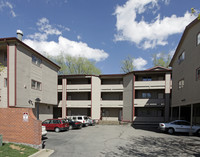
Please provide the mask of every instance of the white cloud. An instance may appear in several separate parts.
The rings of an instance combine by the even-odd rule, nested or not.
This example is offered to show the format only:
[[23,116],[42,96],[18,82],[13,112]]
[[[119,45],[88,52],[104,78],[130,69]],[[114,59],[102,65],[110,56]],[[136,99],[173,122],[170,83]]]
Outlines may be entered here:
[[37,32],[31,35],[28,35],[27,37],[32,39],[34,40],[38,40],[43,41],[48,39],[48,35],[61,35],[62,33],[61,31],[49,24],[49,20],[48,19],[43,17],[44,18],[39,19],[39,20],[36,24],[38,27],[38,29],[40,33]]
[[70,28],[66,27],[62,25],[56,25],[64,31],[70,31]]
[[[107,53],[103,50],[92,48],[87,45],[87,43],[72,41],[62,36],[62,31],[57,28],[56,28],[49,24],[49,20],[46,18],[41,18],[36,24],[38,27],[38,31],[40,32],[37,32],[31,35],[27,35],[28,39],[23,40],[25,43],[34,49],[44,54],[48,54],[54,56],[59,55],[61,52],[68,55],[77,57],[79,56],[83,57],[97,61],[100,61],[105,59],[108,57],[108,53]],[[47,41],[49,35],[54,35],[59,36],[58,38],[58,42],[54,41]],[[81,39],[81,36],[77,36],[78,39]],[[58,28],[68,28],[63,26]]]
[[140,57],[139,58],[133,59],[133,64],[136,70],[144,70],[145,68],[145,64],[146,66],[148,62],[144,59]]
[[13,6],[10,2],[1,0],[0,3],[0,11],[1,11],[5,8],[9,8],[10,10],[10,14],[13,16],[11,17],[16,17],[16,14],[13,9]]
[[79,34],[77,37],[78,40],[81,40],[81,36]]
[[[158,1],[159,0],[129,0],[122,6],[117,6],[114,15],[116,15],[117,20],[116,25],[117,30],[117,34],[115,34],[115,40],[118,41],[129,41],[134,43],[139,47],[144,49],[153,48],[154,48],[159,45],[163,46],[169,43],[168,42],[167,40],[169,36],[175,34],[180,33],[184,30],[185,26],[189,24],[195,17],[193,16],[188,12],[187,12],[181,17],[177,17],[176,15],[172,15],[169,17],[165,17],[161,18],[159,13],[151,22],[144,21],[144,17],[139,21],[136,20],[138,14],[142,14],[146,11],[153,10],[155,10],[155,8],[159,8]],[[167,5],[170,1],[168,0],[164,0],[160,2],[164,2]]]
[[171,50],[170,50],[169,54],[171,58],[172,58],[176,50],[176,48],[175,48]]
[[24,42],[31,47],[39,52],[44,53],[46,53],[50,55],[56,56],[62,52],[65,54],[66,54],[77,57],[79,56],[84,57],[90,59],[92,59],[96,61],[100,61],[106,59],[108,56],[108,54],[103,50],[91,48],[85,43],[72,41],[64,37],[60,36],[58,38],[58,42],[52,41],[39,41],[28,39],[26,39],[22,42]]

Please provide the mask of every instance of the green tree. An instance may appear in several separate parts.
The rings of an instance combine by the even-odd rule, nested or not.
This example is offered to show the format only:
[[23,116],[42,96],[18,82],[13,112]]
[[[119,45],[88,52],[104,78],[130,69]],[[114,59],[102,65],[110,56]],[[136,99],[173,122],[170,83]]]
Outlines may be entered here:
[[191,8],[191,14],[197,16],[198,16],[198,20],[200,20],[200,11],[196,10],[195,8]]
[[3,66],[1,62],[0,64],[0,71],[1,73],[4,69],[5,68],[4,65]]
[[163,53],[162,52],[159,56],[159,58],[157,54],[153,54],[153,64],[154,66],[158,66],[167,67],[165,68],[169,67],[169,64],[171,60],[171,56],[168,54],[167,56]]
[[133,62],[134,58],[130,56],[127,56],[126,59],[124,59],[121,63],[121,70],[123,73],[127,73],[133,71],[135,67],[134,68]]
[[91,61],[86,58],[82,57],[73,57],[68,55],[64,55],[62,52],[61,54],[55,57],[51,56],[46,56],[60,66],[61,68],[59,72],[59,74],[63,74],[67,75],[74,74],[80,74],[93,75],[97,75],[101,74],[100,68],[99,70],[95,65],[95,62]]

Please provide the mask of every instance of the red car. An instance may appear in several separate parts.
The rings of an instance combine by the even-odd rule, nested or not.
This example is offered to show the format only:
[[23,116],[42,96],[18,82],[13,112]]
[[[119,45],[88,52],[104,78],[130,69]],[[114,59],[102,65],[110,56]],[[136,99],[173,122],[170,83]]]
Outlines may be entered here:
[[46,126],[46,130],[54,130],[55,132],[59,132],[65,130],[69,130],[69,123],[65,121],[67,120],[64,119],[48,119],[42,122],[43,127],[44,126]]

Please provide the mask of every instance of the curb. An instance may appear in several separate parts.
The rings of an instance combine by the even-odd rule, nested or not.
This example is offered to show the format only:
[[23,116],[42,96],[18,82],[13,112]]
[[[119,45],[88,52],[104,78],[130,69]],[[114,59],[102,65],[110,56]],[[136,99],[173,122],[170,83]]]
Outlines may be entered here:
[[54,150],[46,149],[42,149],[37,152],[29,156],[30,157],[49,157],[53,152],[54,154]]

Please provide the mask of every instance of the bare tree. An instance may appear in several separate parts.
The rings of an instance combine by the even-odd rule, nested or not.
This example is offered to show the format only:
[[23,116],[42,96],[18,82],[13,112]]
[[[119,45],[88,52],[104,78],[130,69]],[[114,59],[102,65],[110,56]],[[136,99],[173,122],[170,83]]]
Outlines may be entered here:
[[126,59],[123,60],[121,64],[121,70],[123,73],[127,73],[133,71],[134,69],[134,67],[133,62],[134,58],[130,56],[127,56]]

